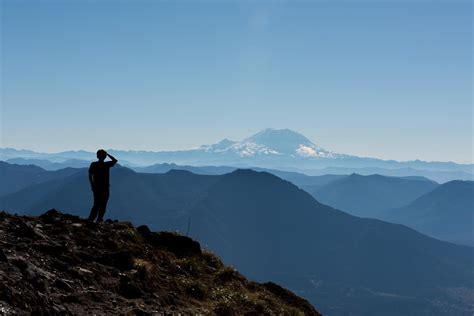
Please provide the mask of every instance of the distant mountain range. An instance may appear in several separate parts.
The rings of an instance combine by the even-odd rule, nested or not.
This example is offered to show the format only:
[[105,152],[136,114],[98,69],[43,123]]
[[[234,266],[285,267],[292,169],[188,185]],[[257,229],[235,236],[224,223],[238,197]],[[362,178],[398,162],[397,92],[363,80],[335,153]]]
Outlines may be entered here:
[[[436,181],[444,182],[454,179],[473,180],[474,164],[458,164],[451,162],[426,162],[417,160],[403,162],[360,157],[337,153],[322,148],[314,143],[304,136],[288,129],[266,129],[241,141],[223,140],[217,144],[201,146],[190,150],[153,152],[149,151],[135,151],[109,150],[120,159],[122,164],[131,167],[145,166],[160,163],[172,163],[184,165],[205,166],[257,167],[301,171],[310,174],[324,168],[335,168],[338,172],[325,171],[325,173],[349,174],[353,172],[365,173],[356,169],[377,168],[382,170],[376,173],[399,176],[404,175],[427,175],[419,173],[432,173],[430,178]],[[70,151],[51,154],[39,153],[27,150],[18,150],[4,147],[0,151],[0,160],[6,161],[10,159],[46,159],[53,163],[63,163],[69,160],[69,165],[78,164],[78,160],[95,160],[95,153],[83,151]],[[48,168],[52,170],[57,167],[53,166]],[[18,163],[18,161],[10,160],[10,162]]]
[[40,167],[33,165],[23,165],[11,164],[0,161],[0,180],[0,196],[18,191],[29,186],[45,182],[56,179],[61,179],[78,172],[79,169],[67,168],[56,171],[47,171]]
[[401,178],[376,175],[364,176],[356,174],[352,174],[333,181],[323,186],[306,185],[301,187],[314,196],[318,201],[357,216],[366,217],[375,217],[382,212],[390,209],[404,206],[409,204],[422,195],[431,191],[438,186],[438,183],[421,177],[407,177]]
[[[474,248],[456,245],[430,238],[404,226],[371,219],[358,218],[319,203],[307,193],[291,183],[268,173],[248,170],[237,170],[225,175],[198,175],[185,171],[170,171],[164,174],[138,173],[119,166],[111,170],[111,197],[108,217],[130,220],[137,224],[145,223],[155,229],[180,231],[188,234],[219,254],[227,264],[233,264],[248,276],[258,280],[274,280],[316,303],[323,314],[336,315],[471,315],[473,310],[469,298],[474,294],[472,260]],[[86,169],[80,169],[74,174],[29,186],[0,198],[0,208],[13,212],[36,214],[53,207],[83,216],[88,214],[92,198],[89,188]],[[338,179],[324,179],[327,185]]]
[[90,166],[90,161],[86,160],[78,159],[71,159],[63,160],[59,162],[54,162],[47,159],[37,159],[33,158],[29,159],[19,157],[15,158],[7,159],[5,162],[12,164],[25,165],[33,165],[38,166],[46,170],[58,170],[66,168],[82,168]]
[[474,246],[474,182],[472,181],[452,181],[442,185],[418,198],[408,205],[388,211],[378,215],[379,218],[392,222],[404,224],[417,230],[423,233],[440,239]]
[[[379,175],[362,176],[357,174],[347,175],[334,175],[310,176],[300,173],[261,168],[252,168],[253,170],[268,172],[292,183],[305,190],[322,203],[356,216],[374,218],[390,221],[399,222],[423,232],[430,236],[457,243],[474,245],[474,239],[470,222],[471,216],[474,216],[473,195],[471,191],[463,189],[458,192],[454,189],[449,190],[452,194],[438,194],[443,190],[435,191],[439,184],[426,178],[414,176],[408,177],[390,177]],[[78,169],[68,168],[50,172],[33,165],[19,165],[0,162],[0,176],[8,181],[0,181],[0,196],[19,191],[32,185],[63,178],[78,172]],[[183,166],[172,164],[158,164],[147,167],[135,167],[135,171],[146,173],[158,173],[162,174],[179,170],[187,171],[202,175],[222,175],[238,170],[234,167],[221,167],[209,166],[205,167]],[[423,229],[423,223],[430,223],[430,217],[437,218],[436,212],[420,211],[426,207],[416,201],[425,195],[435,198],[428,207],[440,209],[448,218],[441,220],[437,230]],[[441,185],[442,188],[451,186],[455,183],[465,183],[459,188],[464,188],[474,182],[470,181],[454,181]],[[464,211],[453,213],[448,210],[459,208]],[[153,195],[146,197],[154,201]],[[416,211],[406,211],[411,209]]]

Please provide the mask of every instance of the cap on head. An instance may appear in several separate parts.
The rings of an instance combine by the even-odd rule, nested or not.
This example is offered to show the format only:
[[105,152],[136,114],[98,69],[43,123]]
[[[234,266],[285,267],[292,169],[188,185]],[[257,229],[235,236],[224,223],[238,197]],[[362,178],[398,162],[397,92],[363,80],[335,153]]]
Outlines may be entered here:
[[107,154],[105,150],[101,149],[100,148],[97,152],[97,158],[102,161],[106,159],[105,158],[107,157]]

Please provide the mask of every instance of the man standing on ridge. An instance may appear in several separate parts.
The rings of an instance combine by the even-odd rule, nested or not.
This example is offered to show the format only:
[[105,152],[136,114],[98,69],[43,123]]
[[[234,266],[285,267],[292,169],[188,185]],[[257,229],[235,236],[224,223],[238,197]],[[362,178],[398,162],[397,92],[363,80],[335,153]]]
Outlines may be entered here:
[[[109,197],[109,169],[115,165],[119,161],[105,151],[106,150],[101,149],[97,151],[97,155],[98,161],[92,162],[89,168],[89,180],[93,193],[94,199],[94,203],[90,213],[89,220],[93,221],[97,218],[97,222],[102,222],[106,209],[107,204]],[[106,157],[108,157],[112,160],[105,162]]]

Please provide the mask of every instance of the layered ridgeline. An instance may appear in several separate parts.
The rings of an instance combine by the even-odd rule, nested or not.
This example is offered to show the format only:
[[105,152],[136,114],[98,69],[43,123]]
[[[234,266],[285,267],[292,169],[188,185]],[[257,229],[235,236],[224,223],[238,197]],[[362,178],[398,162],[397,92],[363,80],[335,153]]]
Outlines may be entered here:
[[[444,182],[455,179],[473,180],[474,166],[471,164],[458,164],[450,162],[426,162],[417,160],[403,162],[361,157],[334,152],[323,148],[301,134],[288,129],[266,129],[240,141],[234,141],[225,139],[215,144],[201,146],[190,150],[152,152],[148,151],[136,151],[108,150],[114,155],[120,158],[121,163],[130,167],[137,167],[163,163],[187,164],[200,167],[204,165],[219,166],[278,168],[298,169],[316,175],[332,173],[341,174],[359,173],[368,174],[376,173],[395,176],[407,176],[414,175],[425,176],[438,182]],[[59,166],[79,167],[95,158],[95,153],[83,151],[70,151],[51,154],[5,148],[0,148],[0,160],[23,164],[28,163],[36,164],[55,171]]]
[[408,177],[404,178],[388,177],[377,175],[364,176],[356,174],[340,178],[321,186],[307,185],[300,186],[314,196],[318,201],[357,216],[366,217],[376,217],[382,212],[387,210],[404,206],[409,204],[424,194],[432,191],[439,184],[425,178],[417,177]]
[[211,253],[202,251],[199,243],[187,237],[165,232],[153,233],[145,225],[137,228],[126,222],[109,222],[98,224],[51,210],[39,217],[18,217],[0,211],[0,314],[12,315],[170,315],[175,314],[198,315],[255,315],[260,314],[303,315],[320,315],[308,302],[274,283],[259,284],[248,280],[231,267],[224,266],[220,259]]
[[474,211],[474,181],[451,181],[440,186],[428,193],[420,197],[408,205],[385,212],[379,215],[381,219],[410,226],[421,232],[440,239],[474,246],[474,229],[473,225]]
[[69,168],[62,169],[54,172],[48,172],[42,168],[34,165],[25,165],[11,164],[0,161],[0,180],[0,196],[10,193],[12,193],[29,186],[33,184],[36,184],[56,179],[60,179],[78,172],[77,169]]
[[60,159],[59,162],[54,162],[47,159],[36,159],[34,158],[28,159],[20,157],[7,159],[8,160],[4,161],[10,164],[27,165],[33,165],[38,166],[46,170],[53,171],[66,168],[81,168],[88,167],[91,162],[87,160],[75,159]]
[[[220,176],[198,175],[183,171],[172,171],[165,174],[140,174],[126,168],[112,168],[110,207],[107,216],[140,224],[147,224],[154,229],[187,232],[204,246],[216,252],[226,263],[235,265],[244,275],[259,281],[274,280],[311,301],[323,313],[334,315],[445,315],[450,314],[471,315],[473,291],[473,249],[444,242],[430,238],[404,226],[355,217],[319,203],[310,195],[292,184],[266,172],[239,170]],[[77,174],[65,178],[31,186],[0,198],[0,207],[11,211],[30,214],[54,207],[83,216],[88,214],[92,198],[89,189],[86,170],[79,170]]]

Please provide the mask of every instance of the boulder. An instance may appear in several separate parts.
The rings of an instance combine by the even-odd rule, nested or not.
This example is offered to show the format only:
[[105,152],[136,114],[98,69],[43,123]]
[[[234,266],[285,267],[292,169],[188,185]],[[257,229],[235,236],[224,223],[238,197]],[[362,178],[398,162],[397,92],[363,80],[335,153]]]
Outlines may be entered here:
[[146,234],[145,238],[147,242],[155,247],[162,248],[174,254],[178,257],[187,257],[199,255],[202,255],[202,251],[199,243],[188,237],[179,235],[173,233],[167,232],[161,232],[157,233],[152,233]]

